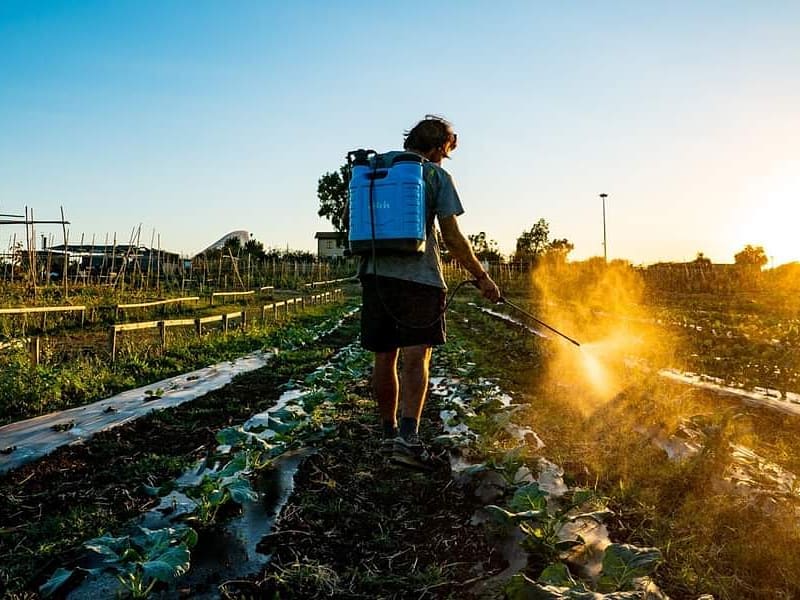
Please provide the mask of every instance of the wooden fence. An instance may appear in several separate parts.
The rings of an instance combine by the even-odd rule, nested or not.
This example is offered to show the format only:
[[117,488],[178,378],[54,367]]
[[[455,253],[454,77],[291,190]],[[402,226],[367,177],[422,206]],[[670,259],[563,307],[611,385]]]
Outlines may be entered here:
[[[245,331],[247,323],[246,311],[243,311],[190,319],[175,319],[111,325],[109,331],[109,349],[112,362],[115,360],[117,351],[117,336],[119,332],[153,329],[159,329],[161,349],[166,350],[166,330],[171,327],[177,327],[194,326],[197,336],[203,335],[203,324],[221,322],[223,333],[228,332],[230,322],[239,319],[241,330]],[[291,306],[295,312],[304,309],[307,303],[312,305],[332,302],[343,297],[342,289],[338,289],[330,291],[306,297],[298,297],[263,305],[261,309],[261,317],[262,323],[266,322],[267,313],[271,312],[276,321],[279,317],[279,310],[283,308],[287,316]]]
[[348,278],[343,278],[324,281],[317,281],[309,283],[304,284],[304,288],[314,288],[321,287],[343,283],[348,282],[356,283],[358,280],[354,277],[346,277]]
[[[47,315],[49,314],[69,312],[80,312],[80,322],[82,327],[85,322],[87,307],[83,305],[77,305],[75,306],[37,307],[1,308],[0,309],[0,315],[21,315],[26,316],[30,314],[41,314],[41,329],[45,330]],[[24,334],[24,326],[23,328],[23,336]]]
[[123,311],[127,309],[138,308],[143,308],[159,306],[165,307],[171,304],[181,304],[185,302],[194,302],[196,303],[201,299],[197,296],[192,296],[190,297],[183,297],[154,301],[137,303],[119,304],[115,305],[115,311],[114,315],[115,321],[118,320]]

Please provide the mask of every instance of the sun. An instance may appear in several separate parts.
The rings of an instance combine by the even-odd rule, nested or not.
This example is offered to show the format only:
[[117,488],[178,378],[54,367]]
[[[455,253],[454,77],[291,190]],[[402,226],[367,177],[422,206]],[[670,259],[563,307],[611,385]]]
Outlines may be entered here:
[[751,181],[746,193],[747,207],[745,216],[738,225],[737,237],[742,248],[745,244],[761,245],[770,259],[769,266],[777,266],[787,262],[800,261],[800,237],[798,227],[800,220],[800,160],[781,163],[770,173]]

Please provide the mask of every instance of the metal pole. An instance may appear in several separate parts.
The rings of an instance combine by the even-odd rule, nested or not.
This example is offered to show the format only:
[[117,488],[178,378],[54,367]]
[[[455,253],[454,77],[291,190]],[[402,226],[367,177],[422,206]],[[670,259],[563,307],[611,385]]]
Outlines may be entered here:
[[599,194],[602,200],[603,214],[603,237],[604,257],[604,261],[607,262],[607,248],[606,225],[606,220],[605,201],[608,195],[608,194],[604,193]]

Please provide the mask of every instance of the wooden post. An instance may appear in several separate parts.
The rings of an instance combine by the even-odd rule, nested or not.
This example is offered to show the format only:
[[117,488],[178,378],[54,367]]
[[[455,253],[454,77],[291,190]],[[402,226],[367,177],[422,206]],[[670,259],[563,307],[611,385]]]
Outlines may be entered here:
[[160,232],[157,237],[158,241],[158,247],[157,268],[156,285],[156,289],[160,294],[161,263],[162,259],[161,253]]
[[109,269],[108,276],[108,282],[111,283],[111,272],[115,273],[114,278],[114,285],[116,285],[116,273],[117,273],[115,264],[116,260],[117,235],[114,231],[113,242],[111,260],[111,265]]
[[198,337],[202,336],[202,323],[200,319],[201,318],[196,318],[195,321],[195,330]]
[[304,311],[305,311],[306,305],[306,301],[305,297],[302,297],[301,302],[301,310]]
[[64,298],[68,299],[68,280],[67,276],[68,266],[68,235],[67,233],[63,206],[61,206],[61,216],[64,245],[62,277],[64,292]]
[[158,327],[160,336],[161,344],[161,349],[163,353],[166,349],[166,326],[165,321],[158,321]]
[[228,315],[223,313],[222,318],[222,324],[223,334],[227,334],[228,332]]
[[[77,287],[80,269],[82,262],[82,256],[77,266],[76,271],[75,277],[73,283],[73,287]],[[83,251],[85,235],[83,232],[81,236],[79,255],[80,256],[82,255]]]
[[16,261],[16,233],[13,233],[13,239],[10,249],[11,255],[10,282],[13,283],[14,279],[14,269]]
[[117,332],[116,328],[112,325],[110,329],[109,342],[109,349],[111,357],[112,365],[115,360],[117,345]]
[[152,270],[153,251],[155,236],[155,228],[153,228],[151,235],[151,242],[149,250],[148,260],[145,289],[149,289]]
[[95,243],[95,234],[93,234],[92,239],[89,256],[89,263],[87,272],[88,274],[88,283],[91,284],[91,276],[93,269],[93,258]]
[[30,357],[31,367],[34,368],[38,367],[40,363],[40,337],[35,336],[30,339],[29,344]]
[[261,321],[262,325],[264,325],[266,321],[266,305],[263,305],[261,308]]
[[273,303],[273,318],[276,322],[278,319],[278,303],[276,302],[277,303]]
[[241,330],[244,331],[246,330],[247,321],[246,318],[246,310],[242,310],[241,315]]

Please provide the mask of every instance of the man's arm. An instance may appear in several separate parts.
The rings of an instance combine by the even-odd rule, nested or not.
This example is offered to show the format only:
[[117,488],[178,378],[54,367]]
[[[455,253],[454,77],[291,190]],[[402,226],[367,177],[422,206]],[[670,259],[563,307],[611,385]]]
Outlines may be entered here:
[[499,301],[501,295],[498,287],[485,270],[475,255],[469,242],[462,234],[457,223],[457,219],[455,215],[439,219],[442,236],[449,251],[456,259],[477,281],[483,296],[495,303]]

